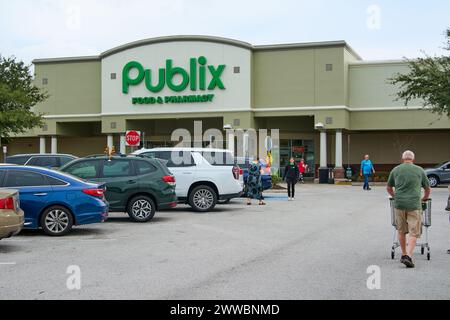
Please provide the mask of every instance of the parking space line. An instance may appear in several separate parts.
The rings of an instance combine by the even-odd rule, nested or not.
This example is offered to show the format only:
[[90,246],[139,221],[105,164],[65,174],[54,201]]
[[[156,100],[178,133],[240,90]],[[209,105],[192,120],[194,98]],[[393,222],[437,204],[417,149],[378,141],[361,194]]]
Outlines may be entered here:
[[[78,239],[68,238],[66,239],[52,239],[53,242],[61,242],[77,240],[80,241],[88,242],[93,241],[91,242],[104,241],[117,241],[117,239]],[[36,240],[20,239],[12,239],[8,240],[1,240],[6,243],[9,242],[33,242]],[[42,239],[46,239],[44,238],[39,238]]]

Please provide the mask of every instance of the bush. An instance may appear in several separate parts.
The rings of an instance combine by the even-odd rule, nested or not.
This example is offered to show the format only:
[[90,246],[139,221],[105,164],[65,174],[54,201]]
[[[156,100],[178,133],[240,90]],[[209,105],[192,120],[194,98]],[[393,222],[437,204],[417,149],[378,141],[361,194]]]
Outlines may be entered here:
[[273,174],[272,176],[271,174],[272,181],[272,185],[275,186],[279,183],[282,182],[282,178],[277,174]]
[[[369,181],[374,182],[387,182],[390,172],[383,172],[379,171],[381,172],[376,172],[375,175],[373,175],[371,176]],[[360,173],[353,175],[352,180],[352,181],[363,182],[364,180],[365,179],[358,174]]]

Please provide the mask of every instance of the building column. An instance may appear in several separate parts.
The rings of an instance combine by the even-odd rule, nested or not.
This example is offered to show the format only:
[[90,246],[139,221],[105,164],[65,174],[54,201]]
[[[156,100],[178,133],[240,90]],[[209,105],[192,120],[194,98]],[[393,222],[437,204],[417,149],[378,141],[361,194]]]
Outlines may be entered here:
[[56,136],[52,136],[51,139],[51,152],[52,154],[56,154],[58,152],[57,149],[57,138]]
[[126,143],[125,134],[121,134],[120,137],[120,153],[122,154],[126,154]]
[[232,129],[230,130],[226,130],[226,141],[227,149],[230,150],[235,156],[235,137],[234,130]]
[[324,130],[323,129],[320,133],[320,168],[325,169],[327,168],[327,132]]
[[46,138],[44,136],[40,136],[42,137],[39,137],[40,145],[40,154],[45,154],[46,152]]
[[107,147],[110,149],[114,146],[113,135],[108,135],[107,138]]
[[336,179],[343,179],[345,175],[342,158],[342,129],[337,129],[336,132],[335,148],[336,146],[335,153],[335,164],[334,175]]

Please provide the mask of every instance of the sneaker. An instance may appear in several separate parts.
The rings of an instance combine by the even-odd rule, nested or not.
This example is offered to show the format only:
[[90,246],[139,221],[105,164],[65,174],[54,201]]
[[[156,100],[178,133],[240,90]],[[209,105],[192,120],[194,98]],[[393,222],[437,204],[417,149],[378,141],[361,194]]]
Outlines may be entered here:
[[407,256],[402,256],[400,262],[404,264],[407,268],[414,268],[415,265],[414,264],[411,258],[412,257],[410,257],[406,255]]
[[289,196],[288,201],[292,201],[292,197],[291,199]]
[[372,190],[370,187],[365,190],[369,190],[368,191]]

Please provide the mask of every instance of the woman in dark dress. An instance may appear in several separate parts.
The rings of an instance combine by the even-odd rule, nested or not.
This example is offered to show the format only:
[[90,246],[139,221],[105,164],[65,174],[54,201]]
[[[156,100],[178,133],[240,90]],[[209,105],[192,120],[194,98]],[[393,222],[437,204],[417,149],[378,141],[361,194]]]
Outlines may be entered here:
[[247,189],[245,190],[247,197],[247,205],[251,205],[251,199],[255,199],[259,200],[259,205],[265,205],[265,202],[263,200],[262,191],[261,170],[261,166],[259,163],[259,158],[250,164],[249,171],[245,187]]

